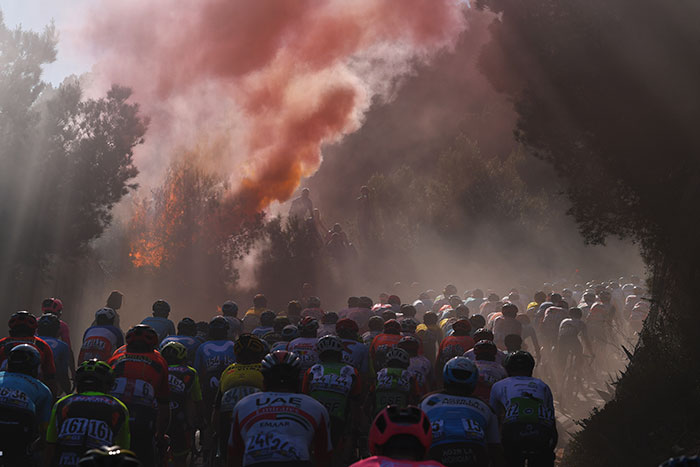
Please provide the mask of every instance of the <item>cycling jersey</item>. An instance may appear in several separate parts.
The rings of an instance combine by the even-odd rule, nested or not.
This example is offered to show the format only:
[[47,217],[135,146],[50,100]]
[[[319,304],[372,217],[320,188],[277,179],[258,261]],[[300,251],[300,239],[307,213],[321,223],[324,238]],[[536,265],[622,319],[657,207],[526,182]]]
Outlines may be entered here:
[[382,368],[377,374],[376,380],[372,393],[374,393],[374,415],[388,405],[396,405],[400,407],[405,407],[418,398],[419,390],[416,380],[407,369],[395,368]]
[[251,333],[253,329],[254,329],[260,325],[260,320],[259,318],[262,313],[267,310],[265,307],[257,307],[259,308],[252,307],[246,311],[242,321],[242,329],[244,333]]
[[508,377],[508,375],[504,367],[500,364],[494,361],[480,360],[475,360],[475,363],[478,369],[479,378],[475,389],[471,396],[479,399],[488,404],[490,401],[490,395],[492,386],[497,382]]
[[508,318],[501,316],[496,318],[493,324],[494,342],[500,350],[505,350],[505,337],[512,334],[520,336],[522,335],[522,324],[515,318]]
[[331,419],[345,421],[347,417],[348,402],[350,397],[360,396],[361,390],[358,371],[351,366],[343,363],[320,363],[311,367],[305,374],[301,391],[309,395],[325,406]]
[[516,423],[540,424],[548,426],[553,426],[555,422],[554,415],[553,398],[550,388],[542,381],[534,377],[514,376],[498,381],[491,388],[490,405],[496,410],[502,407],[504,411],[503,424]]
[[441,366],[453,357],[461,356],[474,347],[474,341],[472,337],[468,336],[460,336],[452,335],[444,338],[441,343],[439,349],[438,360]]
[[164,339],[163,340],[160,345],[161,350],[167,343],[172,342],[177,342],[185,346],[187,350],[187,361],[189,365],[194,365],[196,352],[202,342],[199,338],[192,336],[177,335],[175,336],[169,336]]
[[236,405],[233,414],[233,423],[229,440],[229,459],[242,459],[242,466],[279,462],[312,465],[313,460],[320,463],[330,455],[331,445],[328,413],[322,404],[305,394],[266,392],[248,395]]
[[114,369],[115,381],[111,393],[118,398],[133,410],[135,406],[144,408],[155,409],[157,403],[168,403],[170,395],[168,376],[168,366],[166,362],[158,352],[136,353],[125,351],[116,353],[108,362]]
[[241,321],[236,317],[228,315],[223,315],[223,318],[226,319],[229,324],[228,335],[228,339],[235,341],[241,333],[242,328],[243,326]]
[[200,376],[203,398],[210,407],[220,383],[219,379],[224,369],[236,360],[234,349],[234,343],[229,340],[212,340],[205,342],[199,346],[196,353],[194,366]]
[[368,324],[369,320],[373,314],[370,309],[366,308],[350,308],[342,310],[338,313],[339,319],[349,319],[353,321],[357,324],[359,329],[359,333],[365,333],[368,329]]
[[72,348],[70,336],[70,329],[68,325],[63,320],[59,320],[59,338],[65,343],[66,343],[70,350]]
[[374,456],[359,461],[351,465],[350,467],[445,467],[437,461],[429,460],[418,461],[402,460],[397,460],[382,456]]
[[368,346],[353,339],[341,339],[344,347],[343,356],[343,362],[353,366],[362,375],[367,375],[369,368],[368,358],[369,354],[369,350]]
[[[6,459],[21,459],[27,456],[30,445],[36,438],[38,433],[49,421],[53,399],[53,395],[46,385],[37,379],[21,373],[2,371],[0,375],[0,449]],[[19,460],[16,465],[22,465]]]
[[124,338],[121,330],[111,325],[98,325],[90,327],[85,331],[82,344],[78,358],[78,363],[95,358],[102,361],[107,361],[113,354],[115,350],[124,345]]
[[195,369],[186,365],[169,365],[168,369],[169,373],[169,385],[171,397],[170,405],[171,411],[171,421],[168,428],[167,433],[170,438],[171,446],[171,450],[173,457],[180,457],[188,455],[190,451],[193,437],[193,428],[190,424],[187,411],[189,401],[198,402],[202,400],[201,392],[199,382],[198,375]]
[[311,317],[319,321],[320,322],[325,314],[324,310],[320,308],[307,308],[303,309],[300,315],[301,319],[303,319],[306,317]]
[[173,322],[167,318],[161,317],[152,316],[146,318],[142,320],[141,324],[149,325],[155,330],[158,336],[159,342],[163,340],[165,337],[176,334],[175,330],[175,326]]
[[421,404],[421,408],[426,414],[431,423],[432,431],[432,438],[431,449],[441,445],[468,443],[484,446],[488,444],[498,444],[500,440],[498,421],[495,415],[488,405],[477,398],[439,393],[435,393],[425,397]]
[[221,375],[219,393],[221,398],[220,405],[221,412],[232,412],[237,402],[247,395],[262,390],[263,386],[263,379],[261,371],[262,367],[260,363],[248,364],[233,363],[227,367]]
[[72,356],[70,349],[67,344],[58,338],[47,336],[42,336],[42,339],[51,347],[54,360],[54,365],[56,369],[56,377],[61,388],[67,394],[71,392],[70,369],[73,367]]
[[104,446],[118,445],[126,449],[130,448],[129,413],[125,405],[117,399],[109,395],[98,392],[84,392],[63,397],[53,407],[46,436],[47,442],[57,445],[52,466],[76,466],[80,458],[87,450]]
[[385,363],[384,358],[386,351],[393,347],[401,340],[403,336],[399,334],[393,334],[381,333],[374,338],[369,348],[370,361],[373,370],[376,371],[384,367]]
[[39,375],[40,379],[45,380],[55,379],[56,371],[54,361],[53,353],[50,346],[41,338],[34,336],[21,336],[13,337],[11,336],[0,339],[0,369],[6,369],[6,360],[10,350],[16,346],[22,344],[28,344],[33,346],[39,351],[41,360]]
[[421,394],[425,394],[428,390],[431,382],[430,379],[432,372],[432,363],[424,356],[418,355],[414,357],[410,357],[410,363],[408,369],[415,379],[418,385]]
[[362,341],[365,345],[370,346],[373,340],[377,335],[381,334],[381,331],[368,331],[364,333],[363,333],[361,337]]
[[316,344],[319,338],[313,337],[298,337],[289,342],[287,346],[287,350],[296,354],[297,354],[301,361],[301,371],[300,376],[302,377],[305,372],[315,364],[318,363],[319,359],[316,349]]
[[[503,365],[508,354],[506,352],[499,350],[496,355],[495,360],[496,363]],[[464,353],[463,356],[468,358],[473,361],[476,361],[476,355],[474,351],[474,349],[470,349],[470,350]]]
[[440,343],[443,338],[442,330],[436,325],[431,325],[419,324],[416,330],[416,335],[421,342],[424,350],[424,355],[429,359],[432,364],[435,364]]

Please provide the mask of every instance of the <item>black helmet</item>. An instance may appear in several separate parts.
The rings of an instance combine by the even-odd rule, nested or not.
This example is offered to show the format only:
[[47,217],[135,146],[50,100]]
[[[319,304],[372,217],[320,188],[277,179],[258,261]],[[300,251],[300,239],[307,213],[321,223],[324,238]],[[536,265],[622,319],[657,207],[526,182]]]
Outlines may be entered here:
[[222,316],[217,316],[212,319],[209,323],[209,332],[216,330],[228,332],[229,328],[229,322]]
[[156,314],[168,315],[170,313],[171,309],[171,308],[168,302],[162,299],[159,299],[154,302],[152,306],[152,311]]
[[34,346],[27,344],[19,344],[12,348],[9,353],[7,366],[9,371],[35,376],[38,374],[38,369],[41,362],[41,357],[39,351]]
[[92,449],[86,452],[84,456],[78,461],[78,467],[139,467],[142,465],[136,456],[134,452],[128,450],[122,449],[118,446],[107,447],[106,445],[96,449]]
[[196,324],[194,320],[188,317],[186,317],[179,322],[177,326],[177,330],[179,335],[190,336],[195,336],[197,332]]
[[38,323],[38,335],[43,336],[47,336],[54,337],[58,335],[60,328],[60,320],[56,314],[46,313],[39,318]]
[[113,371],[110,365],[97,359],[93,359],[82,362],[77,369],[75,375],[75,381],[78,386],[87,385],[102,387],[105,392],[110,389],[114,381]]
[[223,316],[224,315],[236,315],[238,311],[238,305],[233,301],[230,300],[225,302],[224,303],[221,308]]
[[520,350],[508,355],[505,360],[504,365],[509,375],[512,373],[520,372],[524,371],[531,374],[535,366],[535,361],[530,353]]

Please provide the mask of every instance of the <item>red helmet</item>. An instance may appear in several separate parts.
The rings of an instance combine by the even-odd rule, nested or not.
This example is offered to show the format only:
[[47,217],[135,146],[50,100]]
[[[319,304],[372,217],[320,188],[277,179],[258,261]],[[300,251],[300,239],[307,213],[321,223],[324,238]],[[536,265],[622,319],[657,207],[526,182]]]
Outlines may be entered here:
[[26,311],[18,311],[12,315],[8,323],[8,326],[11,330],[21,326],[27,326],[30,330],[35,331],[39,325],[35,316]]
[[397,347],[406,350],[410,355],[418,353],[420,346],[420,341],[416,337],[409,335],[410,336],[405,336],[401,338],[401,340],[397,343]]
[[359,328],[356,322],[353,320],[345,318],[338,321],[335,327],[337,333],[341,333],[341,331],[346,331],[349,333],[359,333]]
[[453,323],[453,324],[452,328],[455,333],[459,332],[463,334],[468,334],[471,330],[471,325],[468,319],[460,319]]
[[159,339],[157,334],[152,327],[144,324],[138,324],[127,331],[125,339],[128,346],[129,345],[139,342],[146,344],[149,348],[154,349],[158,346]]
[[401,330],[401,326],[399,322],[398,321],[394,319],[390,319],[384,323],[383,329],[384,333],[393,334],[400,334]]
[[48,298],[43,300],[41,308],[43,314],[49,313],[53,314],[60,315],[63,308],[63,305],[61,300],[57,298]]
[[380,455],[380,448],[385,444],[393,437],[399,435],[409,435],[415,437],[427,452],[431,444],[432,438],[432,432],[430,422],[425,414],[420,408],[413,406],[402,408],[393,405],[385,408],[375,418],[369,433],[369,448],[372,455]]

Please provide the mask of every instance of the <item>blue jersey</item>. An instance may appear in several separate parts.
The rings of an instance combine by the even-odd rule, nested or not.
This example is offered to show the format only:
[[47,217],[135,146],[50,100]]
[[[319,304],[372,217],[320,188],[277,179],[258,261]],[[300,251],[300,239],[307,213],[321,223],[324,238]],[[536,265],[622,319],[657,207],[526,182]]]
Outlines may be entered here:
[[51,348],[53,353],[54,363],[56,370],[56,375],[57,379],[61,384],[63,390],[67,393],[69,393],[71,388],[70,379],[70,368],[73,362],[71,362],[72,356],[69,348],[67,344],[58,338],[45,336],[40,336]]
[[197,350],[194,365],[199,375],[204,399],[211,400],[215,394],[219,386],[219,381],[222,373],[231,363],[235,363],[236,359],[234,351],[234,343],[230,340],[217,340],[207,341],[201,344]]
[[145,324],[150,326],[156,331],[160,343],[165,337],[176,334],[175,329],[174,323],[170,320],[166,318],[162,317],[158,317],[152,316],[153,317],[148,317],[142,320],[141,324]]
[[265,327],[261,326],[256,328],[250,332],[261,339],[268,333],[273,332],[273,327],[269,326]]
[[24,374],[4,371],[0,373],[0,420],[4,421],[7,415],[20,413],[33,417],[36,424],[40,426],[48,423],[51,413],[53,402],[53,395],[46,385],[37,379]]
[[187,350],[188,354],[187,360],[190,365],[194,365],[195,357],[197,350],[202,342],[198,337],[178,335],[174,336],[169,336],[162,340],[160,347],[161,350],[167,343],[172,342],[177,342],[185,346]]
[[495,415],[488,405],[476,398],[450,395],[442,393],[435,393],[425,397],[420,407],[426,414],[431,423],[432,431],[432,446],[438,446],[443,444],[466,443],[484,446],[488,444],[498,444],[500,440],[498,422]]

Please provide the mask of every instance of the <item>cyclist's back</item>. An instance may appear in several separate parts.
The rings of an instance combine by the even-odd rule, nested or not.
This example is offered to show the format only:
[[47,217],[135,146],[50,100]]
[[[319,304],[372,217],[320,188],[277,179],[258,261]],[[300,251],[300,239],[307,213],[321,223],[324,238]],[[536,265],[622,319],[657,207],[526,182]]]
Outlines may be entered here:
[[158,336],[158,341],[161,342],[166,336],[175,335],[175,327],[173,322],[168,319],[171,309],[170,305],[165,300],[159,299],[152,306],[152,316],[143,319],[141,323],[152,327],[156,332]]
[[60,389],[67,394],[72,391],[71,377],[75,371],[74,363],[72,360],[72,353],[66,343],[59,339],[60,325],[60,321],[56,315],[48,313],[43,315],[38,321],[37,336],[41,338],[48,344],[52,351],[54,363],[56,370],[56,378]]
[[122,331],[113,324],[116,317],[116,312],[110,308],[101,308],[95,314],[95,325],[88,328],[84,333],[81,347],[78,359],[78,363],[92,359],[97,359],[101,361],[107,361],[117,349],[124,345],[124,339]]
[[[209,326],[209,340],[200,345],[196,353],[194,366],[198,373],[200,378],[202,389],[202,395],[206,410],[210,411],[218,389],[222,372],[232,363],[236,361],[234,349],[234,342],[230,341],[227,336],[229,327],[228,322],[221,316],[217,316],[210,321]],[[211,412],[207,412],[207,417]]]
[[395,405],[401,408],[404,408],[417,401],[420,390],[414,377],[408,369],[410,362],[410,357],[406,351],[397,347],[388,350],[385,355],[386,359],[386,366],[378,371],[373,390],[369,393],[374,395],[372,415],[376,415],[379,411],[388,405]]
[[197,337],[196,321],[186,317],[179,322],[177,326],[177,335],[167,337],[161,341],[160,346],[161,349],[170,342],[177,342],[185,346],[187,350],[187,363],[193,367],[197,350],[203,341]]
[[295,353],[299,357],[301,366],[301,376],[318,361],[318,354],[316,350],[316,344],[318,341],[317,334],[319,327],[318,321],[310,317],[306,317],[300,322],[299,327],[300,337],[293,339],[287,346],[286,350]]

